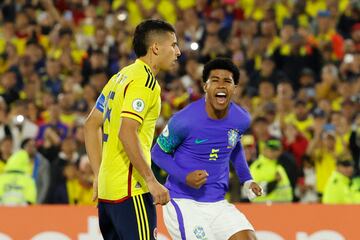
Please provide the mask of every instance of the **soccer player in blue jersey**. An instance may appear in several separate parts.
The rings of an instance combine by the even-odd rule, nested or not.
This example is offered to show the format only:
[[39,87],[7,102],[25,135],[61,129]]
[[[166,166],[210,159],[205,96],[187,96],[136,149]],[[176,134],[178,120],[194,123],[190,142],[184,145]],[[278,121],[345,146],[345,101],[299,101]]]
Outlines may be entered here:
[[239,70],[229,59],[218,58],[206,64],[203,71],[205,97],[191,104],[173,116],[158,138],[152,150],[152,159],[159,166],[168,172],[169,176],[165,185],[169,189],[171,200],[163,209],[165,225],[173,239],[202,239],[213,240],[218,239],[243,240],[256,239],[253,227],[242,213],[224,199],[229,183],[229,162],[231,161],[241,182],[247,190],[249,197],[261,196],[262,188],[252,180],[240,141],[241,136],[248,128],[250,124],[250,117],[248,112],[231,101],[234,90],[239,80]]

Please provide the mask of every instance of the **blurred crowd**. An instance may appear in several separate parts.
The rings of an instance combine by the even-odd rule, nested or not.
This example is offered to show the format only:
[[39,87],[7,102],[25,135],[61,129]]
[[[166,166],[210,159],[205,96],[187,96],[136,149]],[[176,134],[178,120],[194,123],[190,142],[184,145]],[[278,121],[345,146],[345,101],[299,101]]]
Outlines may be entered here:
[[[0,6],[0,202],[7,205],[36,203],[93,204],[91,200],[93,175],[84,147],[83,123],[107,80],[121,68],[133,62],[136,57],[131,48],[132,33],[135,27],[143,18],[163,18],[175,26],[182,55],[174,71],[158,74],[157,79],[162,87],[162,112],[157,124],[156,135],[160,132],[172,114],[203,96],[202,81],[202,67],[208,60],[221,56],[231,58],[240,69],[241,78],[233,100],[252,114],[252,126],[242,138],[245,155],[255,180],[264,187],[266,195],[256,202],[291,202],[360,203],[360,184],[357,177],[360,173],[360,1],[344,0],[118,0],[2,0]],[[236,174],[231,173],[228,199],[242,202],[243,196]],[[153,166],[160,179],[167,174]]]

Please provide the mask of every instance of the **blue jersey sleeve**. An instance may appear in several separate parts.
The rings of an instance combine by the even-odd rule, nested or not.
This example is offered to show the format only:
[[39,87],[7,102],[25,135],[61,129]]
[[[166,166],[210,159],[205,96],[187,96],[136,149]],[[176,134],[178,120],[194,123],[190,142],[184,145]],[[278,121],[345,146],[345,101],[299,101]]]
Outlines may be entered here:
[[172,155],[165,153],[159,146],[157,142],[152,149],[151,154],[153,162],[168,173],[169,175],[173,176],[179,181],[183,183],[186,183],[186,177],[188,173],[188,172],[178,166],[174,160]]
[[179,167],[176,163],[173,158],[173,154],[175,151],[185,138],[187,133],[185,126],[185,122],[176,115],[169,121],[169,122],[157,139],[157,143],[154,146],[151,153],[152,155],[152,159],[158,166],[166,171],[170,175],[175,177],[181,182],[185,183],[186,181],[187,172]]
[[166,125],[164,129],[157,139],[157,143],[159,146],[165,153],[172,154],[182,142],[184,140],[187,133],[184,122],[175,115],[173,118],[171,118],[167,125]]
[[101,93],[97,100],[95,105],[96,109],[98,109],[102,114],[104,111],[106,98],[104,94],[102,93]]
[[240,142],[238,142],[233,151],[231,154],[231,160],[233,164],[234,168],[241,184],[249,180],[252,180],[252,177],[248,166],[243,148]]

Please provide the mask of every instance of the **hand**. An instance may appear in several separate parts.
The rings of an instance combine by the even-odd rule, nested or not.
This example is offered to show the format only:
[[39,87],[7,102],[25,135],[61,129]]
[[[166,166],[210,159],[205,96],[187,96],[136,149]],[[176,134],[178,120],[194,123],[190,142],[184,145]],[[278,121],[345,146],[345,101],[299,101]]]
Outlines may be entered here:
[[97,200],[98,196],[98,180],[97,176],[94,177],[93,186],[93,190],[92,201],[95,202]]
[[249,200],[251,200],[258,196],[259,196],[263,195],[263,191],[262,187],[252,180],[249,180],[244,183],[244,187],[246,191],[246,194]]
[[208,174],[205,170],[195,170],[187,175],[186,180],[186,184],[193,188],[198,189],[203,185],[205,184],[207,180]]
[[162,185],[156,180],[152,180],[152,181],[147,182],[148,188],[153,198],[154,204],[157,205],[157,204],[166,205],[170,200],[170,196],[167,188],[166,188]]
[[252,182],[250,185],[250,190],[251,188],[252,192],[254,192],[256,196],[261,196],[263,194],[263,190],[256,182]]

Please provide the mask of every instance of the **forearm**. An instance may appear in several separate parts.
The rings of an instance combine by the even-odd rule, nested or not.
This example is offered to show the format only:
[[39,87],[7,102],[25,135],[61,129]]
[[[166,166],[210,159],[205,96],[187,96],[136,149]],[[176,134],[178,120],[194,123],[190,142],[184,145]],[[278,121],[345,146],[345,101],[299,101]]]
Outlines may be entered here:
[[137,131],[122,127],[119,134],[119,137],[125,151],[130,161],[133,166],[139,173],[144,179],[147,182],[156,180],[154,175],[150,167],[146,162],[146,160],[143,152],[141,146],[138,136]]
[[152,150],[152,159],[158,166],[166,171],[169,175],[173,176],[178,180],[183,183],[186,183],[186,180],[187,172],[176,165],[172,156],[171,155],[164,152],[156,142]]
[[102,131],[100,125],[99,127],[89,126],[85,125],[84,131],[85,139],[85,145],[86,149],[92,169],[95,176],[97,177],[99,172],[101,162],[102,148]]
[[240,183],[243,183],[249,180],[251,180],[253,179],[250,172],[242,146],[241,147],[239,143],[235,148],[231,156],[231,159],[233,163],[234,167],[235,170],[240,181]]
[[88,155],[91,167],[93,171],[96,178],[98,177],[101,162],[102,144],[102,132],[101,128],[103,119],[102,114],[101,112],[94,108],[93,109],[89,116],[86,120],[84,127],[85,145],[86,151]]

